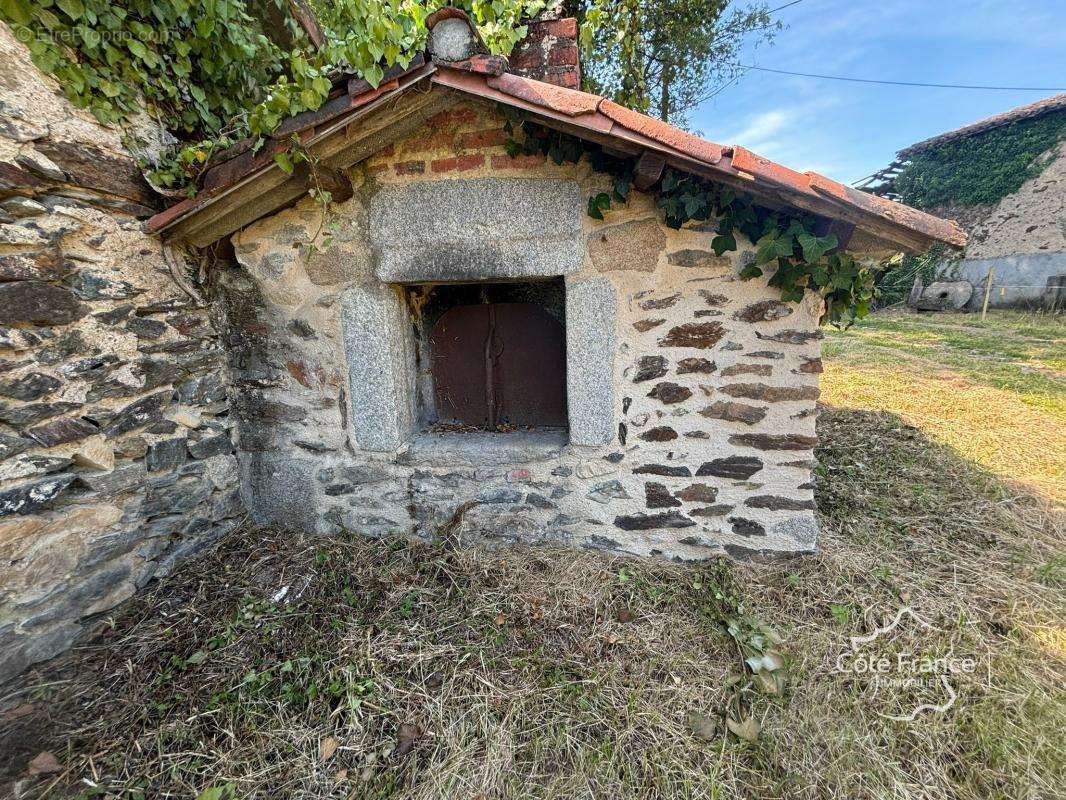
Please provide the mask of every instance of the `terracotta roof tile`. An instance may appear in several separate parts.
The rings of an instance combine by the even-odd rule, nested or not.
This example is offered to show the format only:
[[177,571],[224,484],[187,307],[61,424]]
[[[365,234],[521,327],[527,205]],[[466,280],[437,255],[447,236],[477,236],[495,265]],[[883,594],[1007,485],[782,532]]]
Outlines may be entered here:
[[626,129],[667,145],[691,157],[710,165],[717,164],[722,158],[723,150],[721,146],[693,135],[661,121],[631,110],[604,98],[599,105],[599,111]]
[[147,222],[146,229],[148,233],[155,233],[180,218],[193,211],[208,199],[210,194],[206,192],[201,192],[196,197],[184,199],[151,217]]
[[[799,173],[736,145],[726,148],[598,96],[507,73],[491,74],[500,64],[494,57],[475,56],[468,62],[427,64],[420,58],[408,68],[386,76],[386,82],[375,89],[355,78],[348,82],[349,95],[336,98],[320,109],[288,122],[286,130],[300,130],[310,137],[326,121],[335,126],[359,107],[388,97],[403,81],[430,76],[434,84],[507,105],[563,123],[566,130],[586,130],[600,139],[605,135],[624,141],[629,151],[653,147],[662,155],[676,154],[680,163],[698,162],[711,168],[711,173],[736,176],[737,171],[753,176],[751,192],[757,196],[760,190],[783,189],[804,197],[803,207],[829,217],[842,215],[842,205],[853,219],[871,218],[869,224],[891,240],[891,230],[906,229],[897,237],[909,247],[922,240],[939,240],[958,246],[965,245],[965,235],[956,224],[840,184],[813,172]],[[149,220],[149,231],[158,232],[212,203],[215,195],[257,170],[269,167],[274,147],[266,147],[255,156],[246,151],[212,168],[206,176],[205,188],[195,199],[183,201]]]
[[511,74],[505,73],[497,77],[488,78],[486,82],[488,87],[495,89],[507,95],[567,116],[577,116],[596,112],[603,99],[598,96]]
[[846,186],[813,172],[808,172],[811,187],[817,192],[831,197],[849,206],[914,231],[924,236],[960,247],[965,247],[967,240],[966,234],[955,221],[943,219],[917,210],[903,204]]
[[801,173],[762,157],[738,145],[727,149],[727,153],[731,155],[731,163],[734,168],[750,174],[760,179],[802,194],[814,194],[807,174]]

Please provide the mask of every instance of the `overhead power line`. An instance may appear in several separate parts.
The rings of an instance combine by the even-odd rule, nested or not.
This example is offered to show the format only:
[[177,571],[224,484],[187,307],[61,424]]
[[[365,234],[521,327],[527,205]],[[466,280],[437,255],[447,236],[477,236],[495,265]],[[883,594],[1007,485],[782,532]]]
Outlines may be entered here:
[[998,86],[955,84],[944,84],[871,79],[797,72],[762,67],[751,65],[737,64],[740,68],[785,75],[810,78],[872,84],[930,88],[935,88],[979,90],[1022,91],[1057,92],[1066,91],[1064,87],[1042,87]]

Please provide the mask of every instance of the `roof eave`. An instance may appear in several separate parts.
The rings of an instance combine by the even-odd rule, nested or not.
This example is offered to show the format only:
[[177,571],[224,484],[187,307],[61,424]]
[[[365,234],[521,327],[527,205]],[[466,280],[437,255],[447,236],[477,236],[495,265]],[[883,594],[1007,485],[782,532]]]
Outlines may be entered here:
[[[536,117],[543,124],[637,157],[647,152],[655,153],[670,166],[740,189],[775,208],[790,207],[855,225],[874,239],[907,251],[921,252],[937,241],[961,248],[966,242],[965,233],[954,223],[844,186],[815,173],[798,173],[737,146],[725,148],[613,104],[603,98],[507,74],[485,74],[457,65],[427,63],[394,76],[392,82],[348,98],[350,110],[341,96],[334,101],[342,112],[315,125],[315,112],[308,113],[298,132],[306,149],[330,168],[344,169],[373,153],[367,141],[384,139],[384,128],[406,118],[404,130],[388,131],[392,139],[405,134],[429,114],[418,111],[430,106],[429,94],[442,104],[451,91],[506,105]],[[268,150],[262,165],[230,184],[214,187],[151,218],[148,230],[202,247],[294,201],[308,189],[307,175],[286,175],[274,162]],[[419,93],[421,100],[411,100],[410,89],[428,82],[431,89]],[[403,103],[395,102],[401,94],[409,94]]]

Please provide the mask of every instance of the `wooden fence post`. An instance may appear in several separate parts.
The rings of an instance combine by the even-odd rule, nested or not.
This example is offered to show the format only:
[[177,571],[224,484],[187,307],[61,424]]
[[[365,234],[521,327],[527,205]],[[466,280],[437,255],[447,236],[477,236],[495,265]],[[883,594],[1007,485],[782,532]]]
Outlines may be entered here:
[[986,280],[982,309],[982,321],[986,318],[995,271],[995,266],[989,268],[989,271]]

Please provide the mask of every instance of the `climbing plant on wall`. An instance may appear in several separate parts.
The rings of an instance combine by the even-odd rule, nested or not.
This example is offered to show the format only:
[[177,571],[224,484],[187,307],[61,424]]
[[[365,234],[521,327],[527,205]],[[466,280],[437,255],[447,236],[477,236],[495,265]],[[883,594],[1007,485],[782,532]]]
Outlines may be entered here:
[[[42,71],[54,75],[74,106],[90,110],[102,123],[120,123],[143,109],[186,143],[181,145],[149,175],[158,187],[189,187],[213,151],[245,135],[261,136],[270,132],[287,116],[320,107],[333,87],[329,76],[339,72],[355,73],[376,86],[390,66],[406,66],[426,42],[425,17],[445,4],[444,0],[318,0],[310,2],[325,37],[315,46],[296,19],[293,0],[118,0],[0,0],[0,18],[7,22]],[[492,52],[508,53],[527,30],[519,23],[543,9],[545,0],[451,0],[451,4],[468,10]]]
[[[800,302],[808,289],[819,294],[825,302],[823,321],[845,328],[866,314],[876,295],[873,271],[838,247],[836,235],[818,233],[818,220],[811,215],[793,214],[766,208],[722,185],[668,167],[664,172],[658,190],[657,205],[664,210],[666,225],[676,229],[691,221],[718,220],[710,246],[718,256],[738,248],[737,235],[741,234],[755,244],[755,260],[741,269],[740,278],[747,280],[769,274],[768,284],[778,289],[783,301]],[[517,117],[510,119],[506,128],[512,135],[506,146],[512,156],[542,152],[557,164],[578,162],[585,155],[593,169],[612,177],[611,190],[588,198],[588,215],[601,220],[615,203],[626,203],[632,186],[634,161],[605,153],[600,146],[526,120],[521,123],[522,139],[515,138]]]
[[1028,120],[1024,120],[968,137],[946,142],[916,152],[894,181],[896,190],[905,203],[920,208],[930,208],[946,204],[978,205],[995,203],[1018,190],[1024,182],[1038,175],[1050,161],[1055,147],[1066,139],[1066,111],[1059,111]]

